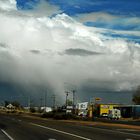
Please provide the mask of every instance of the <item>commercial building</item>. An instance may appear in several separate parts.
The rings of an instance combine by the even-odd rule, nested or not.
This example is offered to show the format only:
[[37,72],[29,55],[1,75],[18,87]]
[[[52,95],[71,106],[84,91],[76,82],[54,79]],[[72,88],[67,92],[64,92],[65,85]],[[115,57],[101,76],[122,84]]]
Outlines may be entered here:
[[107,117],[109,113],[109,110],[115,109],[114,108],[119,106],[119,104],[97,104],[95,107],[95,112],[94,110],[95,116],[100,117]]
[[121,105],[115,108],[121,109],[120,110],[121,112],[121,116],[124,118],[131,118],[131,117],[135,118],[139,118],[140,116],[140,105]]
[[77,107],[78,113],[78,115],[81,116],[87,116],[88,111],[88,107],[89,103],[87,102],[81,102],[83,103],[78,103],[76,109]]

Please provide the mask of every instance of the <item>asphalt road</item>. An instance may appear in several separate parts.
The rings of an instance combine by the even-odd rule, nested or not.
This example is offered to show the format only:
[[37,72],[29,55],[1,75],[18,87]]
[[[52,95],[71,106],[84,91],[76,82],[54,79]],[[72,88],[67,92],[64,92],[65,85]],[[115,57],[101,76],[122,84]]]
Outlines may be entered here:
[[140,131],[133,129],[124,129],[120,128],[97,126],[87,126],[76,124],[68,123],[60,121],[52,120],[43,120],[31,118],[25,118],[21,116],[4,114],[0,114],[0,140],[140,140]]
[[135,121],[127,120],[128,119],[124,120],[116,120],[118,121],[114,120],[110,120],[106,118],[95,118],[94,120],[98,122],[102,122],[111,123],[122,124],[126,124],[133,125],[140,126],[140,121],[136,120]]

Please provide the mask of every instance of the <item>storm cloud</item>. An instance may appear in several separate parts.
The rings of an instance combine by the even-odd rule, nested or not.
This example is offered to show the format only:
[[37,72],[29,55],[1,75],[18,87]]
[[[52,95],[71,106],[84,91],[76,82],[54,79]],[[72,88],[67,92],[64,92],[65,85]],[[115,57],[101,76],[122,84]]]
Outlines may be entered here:
[[90,51],[82,49],[78,48],[80,49],[76,48],[78,49],[69,49],[65,50],[65,54],[72,55],[86,56],[91,55],[98,55],[102,53]]
[[[65,99],[64,92],[68,90],[76,89],[79,95],[80,100],[87,95],[90,98],[92,92],[102,89],[106,92],[110,91],[115,94],[120,91],[132,91],[139,83],[140,79],[139,75],[140,61],[140,44],[135,42],[129,41],[122,38],[110,38],[103,34],[113,31],[108,29],[92,28],[85,25],[75,18],[71,17],[64,13],[58,14],[54,16],[49,16],[61,11],[56,6],[52,6],[47,3],[45,4],[50,7],[50,11],[48,14],[44,12],[46,7],[43,5],[38,6],[36,11],[18,11],[14,0],[2,0],[0,6],[0,28],[0,83],[8,83],[22,90],[22,93],[27,94],[31,94],[38,96],[47,89],[49,94],[56,94],[60,101]],[[90,88],[90,96],[88,94]]]

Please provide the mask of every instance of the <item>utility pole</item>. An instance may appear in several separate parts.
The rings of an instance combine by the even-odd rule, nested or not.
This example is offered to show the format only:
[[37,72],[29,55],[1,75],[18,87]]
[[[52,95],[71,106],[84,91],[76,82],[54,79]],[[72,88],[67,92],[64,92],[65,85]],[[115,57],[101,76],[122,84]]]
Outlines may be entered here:
[[44,110],[46,111],[47,99],[47,90],[44,95]]
[[29,95],[28,100],[28,106],[30,110],[31,104],[31,97]]
[[55,94],[52,96],[53,100],[53,109],[55,109],[56,103],[56,95]]
[[75,113],[75,96],[76,90],[72,90],[73,96],[73,113]]
[[40,99],[40,109],[42,107],[42,103],[43,99],[41,97]]
[[67,110],[67,101],[68,95],[70,92],[69,91],[65,91],[66,95],[66,112]]

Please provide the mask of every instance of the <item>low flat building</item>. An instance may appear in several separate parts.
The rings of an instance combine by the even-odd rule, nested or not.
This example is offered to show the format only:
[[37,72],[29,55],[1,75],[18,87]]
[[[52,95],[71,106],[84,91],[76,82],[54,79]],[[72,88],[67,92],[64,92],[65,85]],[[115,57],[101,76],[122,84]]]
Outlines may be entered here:
[[80,102],[82,103],[77,103],[77,107],[76,107],[78,111],[78,115],[81,116],[87,116],[88,111],[88,107],[89,103],[87,102]]
[[109,113],[109,110],[115,109],[114,108],[119,106],[119,104],[97,104],[96,107],[95,116],[100,117],[107,117]]
[[129,118],[133,117],[136,118],[134,117],[139,118],[140,116],[140,105],[121,105],[116,108],[120,109],[121,113],[121,116],[124,118]]

